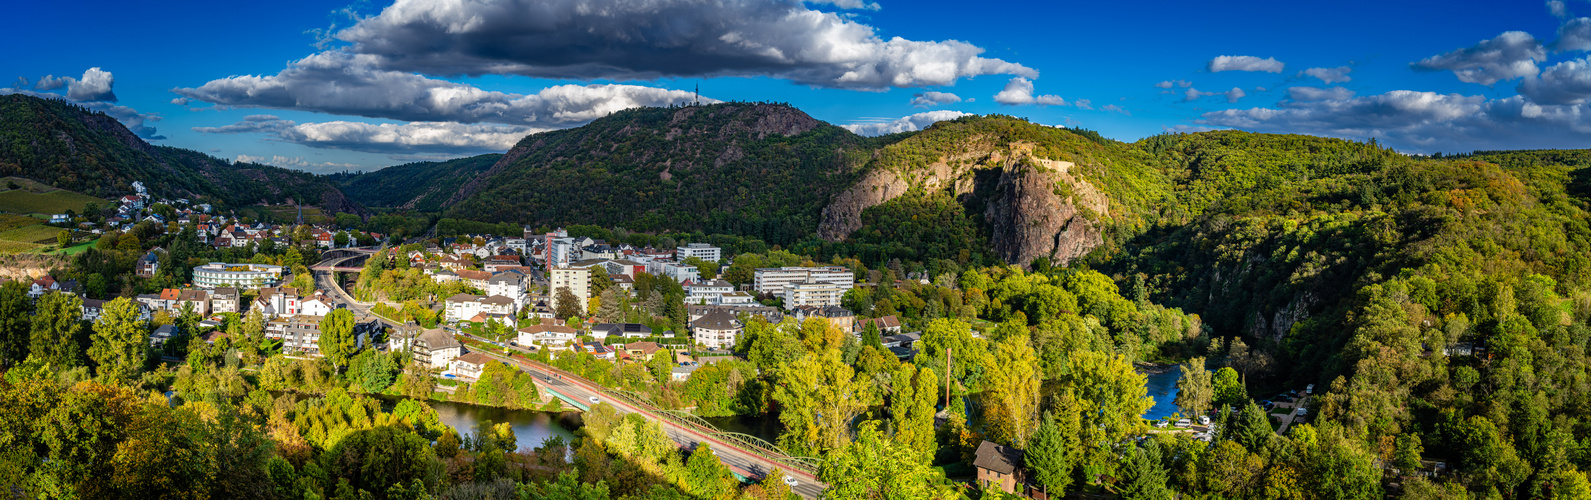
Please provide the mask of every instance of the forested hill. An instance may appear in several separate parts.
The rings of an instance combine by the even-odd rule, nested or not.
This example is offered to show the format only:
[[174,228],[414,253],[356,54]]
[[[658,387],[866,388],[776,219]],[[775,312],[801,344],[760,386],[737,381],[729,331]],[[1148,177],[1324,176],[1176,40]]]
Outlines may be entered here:
[[424,212],[436,212],[441,210],[444,202],[456,193],[463,184],[488,169],[503,155],[499,154],[486,154],[438,162],[418,162],[388,167],[373,172],[356,174],[334,174],[330,176],[346,194],[363,205],[373,207],[409,209]]
[[111,117],[58,99],[44,99],[15,94],[0,96],[0,176],[21,176],[59,187],[109,199],[132,193],[131,183],[141,181],[158,197],[183,198],[224,207],[285,203],[289,200],[323,207],[326,211],[360,213],[365,211],[324,178],[301,171],[255,164],[231,162],[191,150],[149,145]]
[[448,201],[450,216],[475,220],[559,225],[584,224],[625,227],[635,230],[690,230],[747,235],[787,244],[812,233],[825,203],[851,182],[857,170],[885,140],[865,138],[813,118],[785,104],[729,103],[675,108],[641,108],[622,111],[578,128],[534,134],[525,138],[487,171],[470,180]]

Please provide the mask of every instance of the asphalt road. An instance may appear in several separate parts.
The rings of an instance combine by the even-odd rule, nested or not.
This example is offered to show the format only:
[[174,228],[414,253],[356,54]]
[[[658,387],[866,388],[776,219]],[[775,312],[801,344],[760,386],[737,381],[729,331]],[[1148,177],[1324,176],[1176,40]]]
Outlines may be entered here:
[[[579,401],[589,401],[589,397],[597,397],[600,401],[610,404],[620,413],[637,413],[660,424],[667,435],[683,449],[688,450],[694,449],[698,443],[707,442],[722,462],[741,476],[760,479],[777,467],[799,482],[791,490],[805,498],[818,499],[826,486],[818,482],[815,476],[796,470],[790,470],[760,456],[741,450],[733,445],[691,429],[685,428],[607,395],[600,389],[548,374],[547,366],[504,357],[495,353],[486,352],[491,356],[533,374],[538,382]],[[339,302],[344,304],[357,316],[369,316],[374,317],[391,326],[398,326],[369,312],[369,307],[353,300],[333,278],[332,273],[316,271],[313,275],[317,287],[327,291]],[[453,330],[456,334],[482,341],[486,340]]]

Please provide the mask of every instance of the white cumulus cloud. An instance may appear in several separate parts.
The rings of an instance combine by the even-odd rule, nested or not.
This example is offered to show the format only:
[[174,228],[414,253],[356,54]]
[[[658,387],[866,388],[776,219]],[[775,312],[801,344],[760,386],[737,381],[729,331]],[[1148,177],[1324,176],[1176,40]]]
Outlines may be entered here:
[[1329,87],[1325,88],[1311,87],[1291,87],[1287,89],[1290,99],[1301,102],[1308,101],[1335,100],[1342,100],[1351,98],[1355,95],[1354,91],[1341,87]]
[[1200,91],[1195,88],[1189,88],[1184,94],[1184,101],[1189,102],[1194,101],[1207,96],[1220,96],[1225,97],[1228,103],[1234,103],[1247,95],[1241,88],[1235,87],[1227,92],[1206,92]]
[[880,10],[881,6],[875,2],[867,2],[860,0],[804,0],[805,3],[812,4],[825,4],[832,5],[837,8],[851,10]]
[[1517,90],[1531,101],[1540,104],[1567,104],[1576,105],[1586,103],[1591,97],[1591,58],[1582,58],[1575,60],[1565,61],[1549,67],[1537,77],[1525,79]]
[[949,104],[962,102],[963,99],[955,94],[951,93],[932,91],[914,94],[911,104],[918,107],[928,107],[945,104]]
[[1352,68],[1347,66],[1339,66],[1341,67],[1329,68],[1320,67],[1314,68],[1309,68],[1299,73],[1300,75],[1313,77],[1319,79],[1326,84],[1330,84],[1351,81],[1351,77],[1347,75],[1352,71]]
[[271,140],[293,143],[322,149],[337,149],[381,153],[437,153],[470,154],[507,151],[526,135],[548,129],[520,126],[469,124],[451,122],[412,122],[400,124],[339,121],[304,123],[281,119],[273,115],[251,115],[236,123],[218,127],[194,127],[195,132],[221,134],[257,133],[268,134]]
[[1591,50],[1591,18],[1583,17],[1566,21],[1558,30],[1558,39],[1552,45],[1554,51],[1586,51]]
[[1192,82],[1184,80],[1168,80],[1156,84],[1155,87],[1163,89],[1170,89],[1175,87],[1187,88],[1193,86]]
[[1202,126],[1235,128],[1259,132],[1298,133],[1363,140],[1373,137],[1402,151],[1415,153],[1458,152],[1488,149],[1519,149],[1561,147],[1565,144],[1582,144],[1591,139],[1591,114],[1584,105],[1543,105],[1530,102],[1520,95],[1502,99],[1429,92],[1400,90],[1379,94],[1346,99],[1303,102],[1284,102],[1276,108],[1233,109],[1205,113],[1194,123]]
[[1285,64],[1273,58],[1260,59],[1254,56],[1227,56],[1223,55],[1214,58],[1208,62],[1207,69],[1211,72],[1236,71],[1280,73],[1284,68]]
[[1430,57],[1411,64],[1414,69],[1428,71],[1451,71],[1460,81],[1485,85],[1491,85],[1497,82],[1518,78],[1535,76],[1539,70],[1535,63],[1546,60],[1546,50],[1531,34],[1520,31],[1508,31],[1494,38],[1481,41],[1474,46]]
[[[488,122],[549,128],[573,127],[627,108],[688,103],[695,99],[692,92],[632,85],[606,84],[553,86],[528,95],[489,91],[469,85],[434,79],[411,73],[376,69],[374,57],[327,51],[301,59],[275,75],[265,76],[246,75],[214,80],[195,88],[179,88],[172,90],[184,98],[226,106],[286,109],[409,121],[477,123]],[[702,102],[713,103],[719,101],[703,97]]]
[[1034,84],[1026,78],[1020,77],[1013,77],[1002,90],[993,97],[996,102],[1006,105],[1027,105],[1027,104],[1064,106],[1068,103],[1058,95],[1034,95]]
[[[804,85],[833,88],[874,89],[949,85],[962,78],[1000,74],[1037,78],[1037,71],[1019,64],[981,56],[985,49],[960,40],[922,41],[881,37],[873,27],[836,13],[818,11],[791,0],[740,0],[736,1],[654,0],[643,2],[608,0],[398,0],[378,13],[334,34],[336,38],[351,44],[346,50],[375,57],[380,68],[436,75],[516,74],[535,77],[620,80],[668,77],[769,76]],[[843,8],[870,4],[854,0],[823,1]]]
[[[81,79],[68,76],[56,77],[52,75],[46,75],[40,78],[34,85],[34,89],[42,91],[50,91],[62,88],[67,88],[66,99],[82,102],[114,102],[118,100],[113,91],[114,77],[111,72],[104,71],[97,67],[87,69]],[[26,79],[21,79],[21,84],[15,87],[19,89],[25,86]]]
[[841,126],[857,134],[867,136],[875,136],[921,130],[936,122],[956,119],[971,114],[958,111],[944,110],[934,110],[910,115],[896,119],[846,124]]
[[359,167],[358,165],[345,163],[323,162],[310,162],[301,157],[289,157],[278,155],[273,155],[269,157],[238,154],[234,163],[250,163],[310,171],[320,173],[325,173]]

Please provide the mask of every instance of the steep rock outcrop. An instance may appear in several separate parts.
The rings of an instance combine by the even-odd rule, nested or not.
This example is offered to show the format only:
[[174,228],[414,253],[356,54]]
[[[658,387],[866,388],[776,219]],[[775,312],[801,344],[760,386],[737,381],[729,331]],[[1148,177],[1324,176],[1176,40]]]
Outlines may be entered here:
[[1048,172],[1026,165],[1019,164],[1005,167],[984,213],[994,253],[1008,263],[1027,265],[1037,259],[1048,258],[1060,265],[1085,254],[1103,243],[1102,233],[1097,223],[1090,219],[1072,196],[1063,196],[1056,184],[1067,182],[1059,172]]
[[1098,218],[1109,215],[1109,198],[1088,181],[1071,174],[1073,163],[1036,157],[1031,144],[1013,143],[1004,148],[975,148],[904,173],[884,168],[872,168],[849,188],[839,194],[824,208],[818,230],[819,237],[832,241],[842,241],[863,226],[862,211],[903,195],[915,188],[925,191],[947,190],[971,209],[982,213],[995,254],[1008,263],[1026,265],[1039,258],[1049,258],[1059,265],[1086,254],[1103,243],[1103,235]]

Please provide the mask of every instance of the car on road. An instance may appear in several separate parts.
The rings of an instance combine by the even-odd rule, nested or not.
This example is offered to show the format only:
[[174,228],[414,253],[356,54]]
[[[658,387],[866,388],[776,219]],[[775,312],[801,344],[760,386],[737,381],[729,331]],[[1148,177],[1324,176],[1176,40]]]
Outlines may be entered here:
[[782,481],[787,485],[791,487],[795,487],[799,485],[798,480],[791,476],[785,476]]
[[600,402],[599,398],[598,398],[594,396],[590,396],[592,397],[588,397],[588,401],[593,404],[598,403]]

